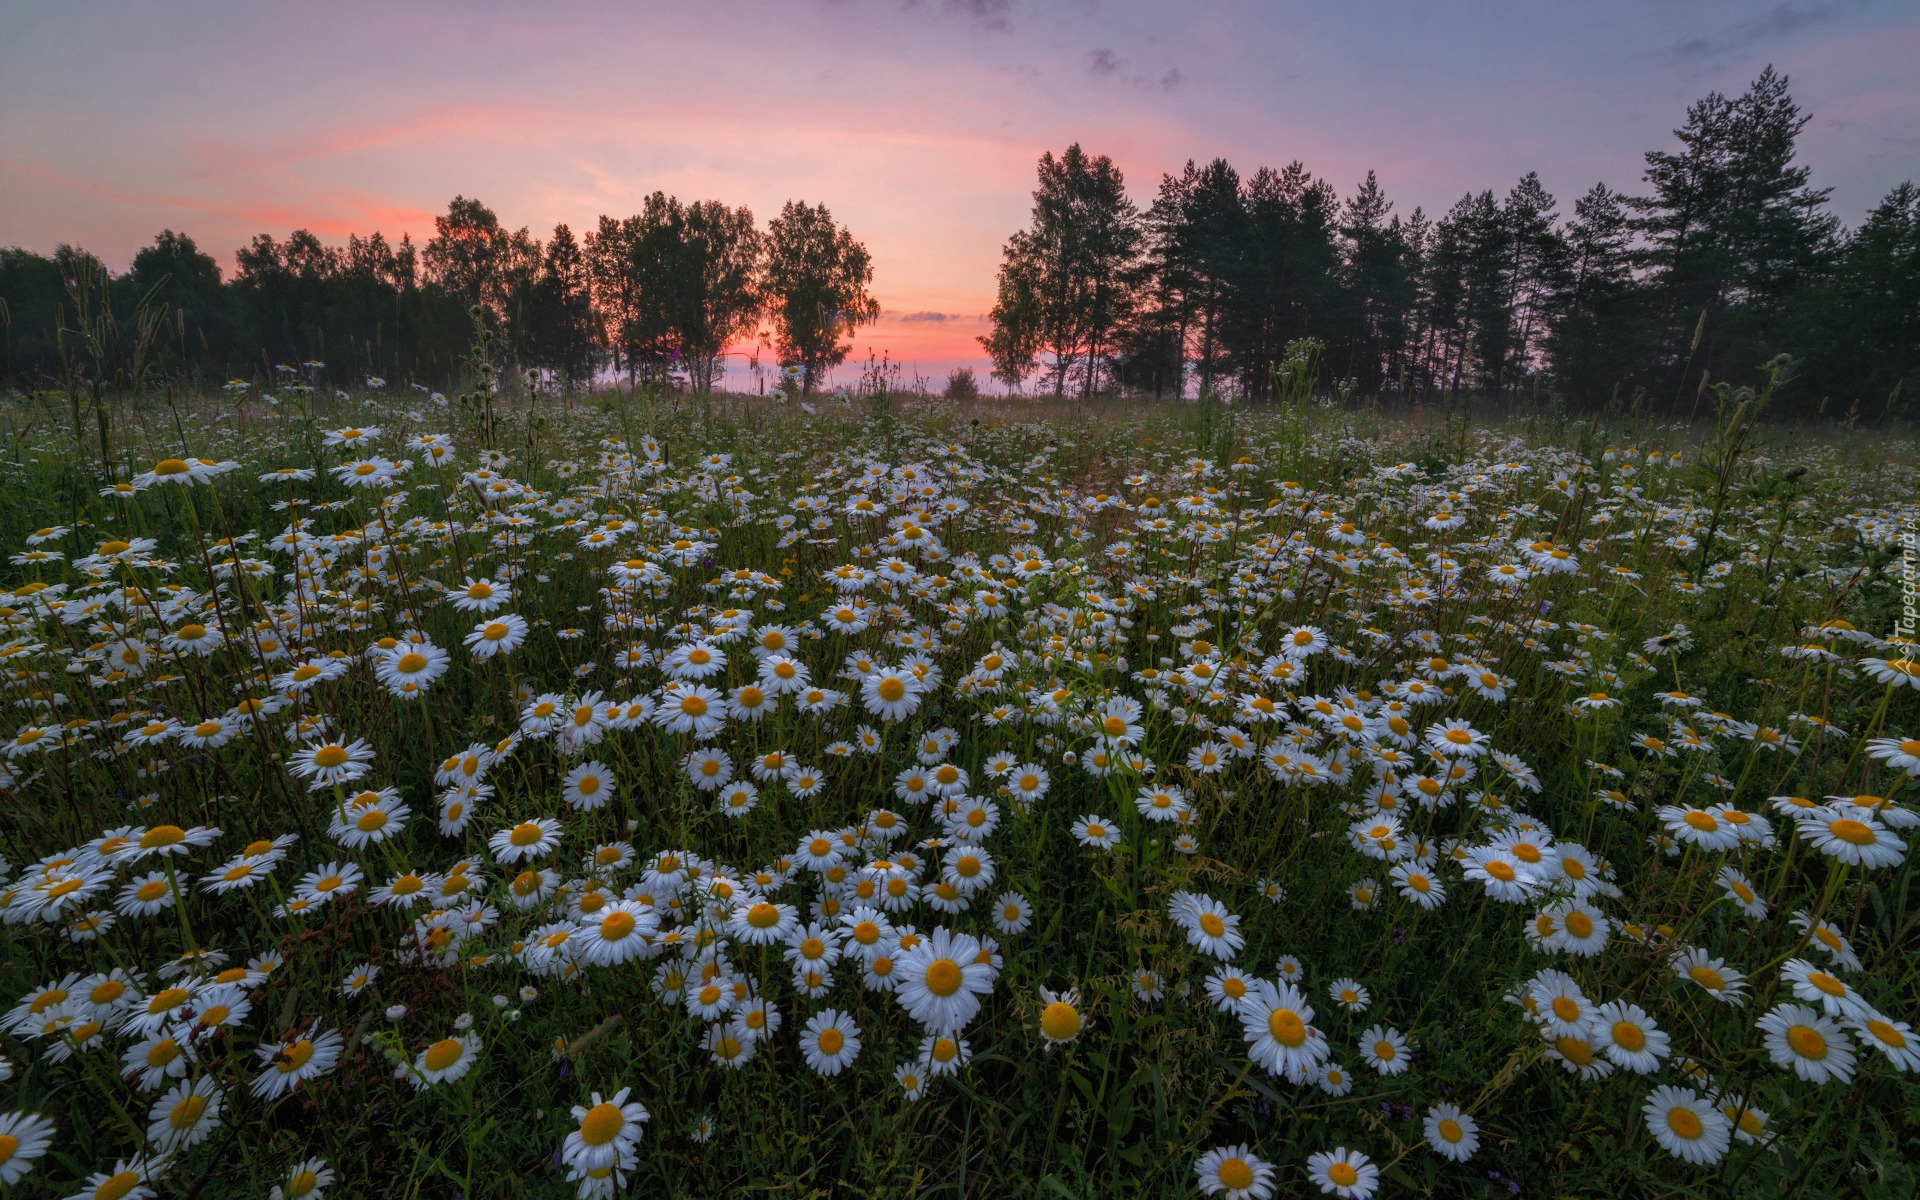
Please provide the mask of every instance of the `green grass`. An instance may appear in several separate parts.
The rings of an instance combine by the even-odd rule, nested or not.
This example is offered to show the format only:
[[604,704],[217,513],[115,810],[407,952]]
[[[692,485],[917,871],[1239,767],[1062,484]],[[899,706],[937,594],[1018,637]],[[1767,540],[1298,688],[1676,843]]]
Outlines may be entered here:
[[[207,1040],[192,1071],[224,1091],[219,1127],[157,1174],[159,1196],[261,1196],[307,1157],[327,1159],[336,1196],[573,1196],[557,1154],[587,1094],[627,1088],[652,1113],[622,1195],[1192,1196],[1200,1154],[1240,1142],[1276,1168],[1278,1195],[1312,1195],[1307,1156],[1344,1145],[1370,1156],[1386,1196],[1911,1196],[1920,1111],[1915,1077],[1859,1043],[1853,1081],[1816,1087],[1771,1064],[1754,1021],[1789,996],[1780,966],[1796,955],[1824,963],[1788,915],[1814,911],[1848,936],[1863,965],[1839,975],[1884,1016],[1911,1022],[1920,1006],[1911,864],[1841,871],[1766,803],[1771,796],[1872,793],[1911,806],[1915,782],[1862,750],[1869,737],[1920,737],[1920,690],[1877,685],[1859,660],[1883,658],[1900,603],[1899,532],[1916,532],[1916,447],[1898,438],[1724,423],[1692,427],[1513,413],[1482,425],[1461,415],[1109,403],[818,399],[816,415],[761,399],[617,395],[499,399],[488,415],[421,396],[135,399],[11,398],[0,452],[0,546],[17,555],[46,526],[62,559],[12,564],[5,640],[11,727],[67,725],[9,763],[0,833],[15,905],[43,859],[122,826],[218,827],[219,840],[175,862],[179,903],[74,942],[74,910],[4,926],[0,1002],[79,972],[159,969],[191,949],[280,957],[236,1027]],[[486,836],[537,815],[562,822],[560,849],[538,861],[569,882],[598,843],[689,852],[741,875],[886,806],[908,819],[907,847],[940,832],[931,812],[892,793],[920,738],[943,726],[959,734],[950,757],[999,808],[994,882],[957,915],[921,903],[894,920],[996,937],[1004,963],[967,1037],[972,1061],[910,1103],[893,1078],[923,1034],[901,1005],[842,966],[826,999],[797,997],[778,950],[731,946],[728,957],[784,1015],[782,1030],[738,1071],[708,1061],[701,1022],[652,994],[655,961],[537,978],[511,952],[554,912],[516,910]],[[698,743],[649,724],[570,755],[553,738],[530,738],[487,776],[497,790],[460,837],[440,834],[434,768],[462,747],[507,736],[536,694],[643,696],[663,683],[658,667],[621,671],[614,655],[735,607],[796,629],[836,606],[827,573],[887,558],[884,522],[844,514],[856,492],[908,509],[855,477],[866,463],[909,464],[968,509],[930,528],[949,554],[917,566],[950,582],[922,597],[867,588],[874,624],[802,643],[815,683],[852,692],[848,706],[728,725],[714,740],[736,763],[780,747],[826,773],[809,799],[768,784],[745,819],[725,817],[677,765]],[[1445,850],[1483,845],[1519,813],[1608,863],[1619,894],[1593,900],[1615,929],[1592,958],[1534,948],[1525,932],[1544,902],[1501,904],[1443,860],[1444,905],[1424,912],[1345,838],[1382,767],[1329,786],[1287,785],[1249,758],[1216,775],[1188,770],[1187,753],[1255,691],[1287,706],[1288,690],[1249,677],[1302,624],[1331,639],[1292,692],[1305,750],[1328,748],[1307,707],[1434,674],[1446,693],[1411,724],[1461,719],[1538,773],[1538,795],[1490,764],[1443,809],[1402,802],[1406,837]],[[119,1075],[131,1037],[104,1021],[97,1046],[12,1032],[2,1112],[39,1111],[57,1125],[50,1152],[6,1195],[51,1198],[143,1151],[156,1096]],[[1239,1020],[1206,1003],[1210,967],[1168,914],[1176,890],[1213,896],[1241,919],[1237,968],[1266,979],[1291,954],[1350,1093],[1291,1085],[1252,1064]],[[1656,1073],[1583,1081],[1562,1067],[1511,995],[1545,967],[1571,973],[1593,1001],[1632,1000],[1672,1039]],[[311,719],[375,752],[364,786],[395,788],[413,814],[394,839],[355,851],[327,836],[337,793],[291,776],[289,724]],[[402,870],[442,872],[464,858],[498,913],[440,966],[408,960],[413,917],[365,898]],[[1659,1149],[1639,1110],[1652,1087],[1695,1079],[1770,1115],[1760,1140],[1693,1167]],[[1096,743],[1077,715],[1149,691],[1141,751],[1192,803],[1187,823],[1149,824],[1132,803],[1142,779],[1069,765]],[[157,715],[191,725],[277,691],[273,676],[332,653],[352,664],[216,751],[122,741]],[[894,664],[915,629],[945,678],[903,722],[875,719],[839,670],[854,651]],[[476,621],[439,594],[508,567],[522,571],[510,609],[531,623],[525,646],[477,665],[461,643]],[[338,1066],[275,1103],[255,1098],[256,1050],[317,1018],[349,1039]],[[1758,817],[1778,846],[1663,853],[1657,807],[1726,802]],[[414,629],[453,655],[450,670],[416,701],[395,700],[374,677],[368,648]],[[415,463],[392,489],[348,489],[327,472],[351,454],[322,436],[349,423],[382,429],[370,452]],[[484,1049],[464,1079],[416,1090],[393,1065],[452,1032],[464,1012]],[[838,1077],[808,1071],[797,1042],[808,1015],[832,1005],[858,1022],[863,1050]],[[300,835],[268,880],[223,897],[196,885],[253,839]],[[328,860],[362,866],[360,892],[296,918],[272,916],[303,874]],[[1479,1123],[1479,1152],[1457,1165],[1425,1146],[1421,1122],[1433,1103],[1457,1104]],[[1682,942],[1748,975],[1745,1007],[1721,1004],[1670,966]],[[210,485],[100,494],[174,456],[240,463]],[[1658,758],[1630,739],[1675,735],[1658,695],[1678,688],[1701,700],[1691,723],[1711,749]],[[1543,538],[1574,552],[1579,568],[1498,589],[1486,573]],[[291,600],[293,558],[264,545],[298,515],[335,541]],[[614,804],[580,813],[561,803],[561,778],[589,757],[618,777]],[[986,770],[997,753],[1046,766],[1052,786],[1024,813]],[[1049,1049],[1039,1032],[1040,988],[1080,990],[1080,1038]],[[1412,1070],[1376,1076],[1357,1043],[1376,1021],[1408,1035]],[[1227,705],[1138,677],[1196,661],[1231,683]],[[219,653],[169,660],[157,636],[191,620],[227,629]],[[634,556],[663,564],[666,584],[615,604],[606,567]],[[487,429],[521,495],[493,501],[470,483]],[[207,600],[207,566],[238,550],[274,569]],[[1737,863],[1769,902],[1764,921],[1740,917],[1714,878]],[[103,541],[154,538],[153,563],[81,570]],[[827,528],[795,540],[774,524],[802,496],[826,497]],[[586,512],[637,523],[603,550],[558,527]],[[988,914],[1004,889],[1032,903],[1031,929],[997,935]],[[1123,831],[1113,852],[1082,848],[1069,826],[1094,812]],[[103,911],[155,861],[107,863],[112,882],[80,908]],[[1464,656],[1511,680],[1496,703],[1451,672]],[[118,604],[67,621],[34,582]],[[960,686],[994,646],[1010,662],[996,695]],[[1340,1013],[1326,987],[1349,975],[1372,993],[1364,1014]],[[652,437],[663,464],[638,475],[608,456]],[[434,469],[406,440],[450,433],[456,465]],[[692,536],[713,544],[701,564],[673,567],[660,548]],[[1030,580],[987,560],[1019,544],[1045,560]],[[137,673],[115,673],[105,651],[133,638],[151,653]],[[803,869],[775,897],[805,910],[824,889]],[[880,754],[827,755],[864,724],[883,736]],[[468,527],[485,512],[525,517],[524,538]],[[1006,598],[1006,616],[955,615],[987,587]],[[382,967],[372,988],[349,998],[340,981],[362,962]],[[1064,719],[1044,725],[1019,711],[1059,690]],[[1001,581],[957,583],[960,555],[975,555]],[[748,683],[753,657],[735,641],[723,680]],[[1215,512],[1193,518],[1171,503],[1211,487]],[[1741,722],[1790,735],[1790,752],[1748,740]],[[1679,623],[1691,633],[1677,653],[1642,649]],[[1170,532],[1143,532],[1150,496],[1164,500]],[[262,633],[299,651],[262,669]],[[312,483],[257,482],[287,466],[317,470]],[[1286,721],[1238,727],[1261,743],[1286,736]],[[1443,507],[1465,522],[1442,532],[1422,523]],[[1132,987],[1142,969],[1163,983],[1151,1002]],[[1595,692],[1618,703],[1584,714],[1571,703]],[[1356,909],[1351,889],[1370,877],[1377,902]],[[755,570],[779,590],[720,579]],[[614,610],[654,625],[606,629]]]

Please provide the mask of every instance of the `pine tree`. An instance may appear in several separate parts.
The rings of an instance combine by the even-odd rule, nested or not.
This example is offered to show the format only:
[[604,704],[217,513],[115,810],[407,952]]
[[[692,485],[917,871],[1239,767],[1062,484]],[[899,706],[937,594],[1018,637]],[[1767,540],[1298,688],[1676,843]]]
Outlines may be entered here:
[[[1809,188],[1810,168],[1794,164],[1797,137],[1810,119],[1787,94],[1788,80],[1769,66],[1737,100],[1714,91],[1691,107],[1684,127],[1674,131],[1682,150],[1648,152],[1645,178],[1653,194],[1626,200],[1645,248],[1638,258],[1659,298],[1656,352],[1671,374],[1709,370],[1716,379],[1749,375],[1778,348],[1779,310],[1792,291],[1819,275],[1832,248],[1836,224],[1822,210],[1830,190]],[[1690,336],[1705,313],[1707,342],[1696,350]]]
[[1794,391],[1809,408],[1826,403],[1829,411],[1883,415],[1890,407],[1910,414],[1920,396],[1920,188],[1907,181],[1894,188],[1845,241],[1830,277],[1819,281],[1795,298],[1795,310],[1789,314],[1793,345],[1806,356]]
[[1506,386],[1518,386],[1524,378],[1545,367],[1546,343],[1571,287],[1571,273],[1567,245],[1559,229],[1554,198],[1544,190],[1536,172],[1529,172],[1510,191],[1501,209],[1509,260],[1507,288],[1513,313],[1512,352],[1502,378]]
[[1341,208],[1339,231],[1346,245],[1343,278],[1345,301],[1340,338],[1334,343],[1333,360],[1340,375],[1354,380],[1362,392],[1378,393],[1408,335],[1408,314],[1414,298],[1408,239],[1373,171],[1369,171],[1363,183]]
[[1631,374],[1633,364],[1627,359],[1636,333],[1632,321],[1635,309],[1631,220],[1621,198],[1603,183],[1597,183],[1574,205],[1574,214],[1564,230],[1568,259],[1568,290],[1547,344],[1556,387],[1565,395],[1591,404],[1606,396],[1614,383]]
[[1165,176],[1146,221],[1154,266],[1161,275],[1193,357],[1202,394],[1213,391],[1215,375],[1229,363],[1225,327],[1244,281],[1245,259],[1250,233],[1237,173],[1225,159],[1216,159],[1201,169],[1189,160],[1181,177]]

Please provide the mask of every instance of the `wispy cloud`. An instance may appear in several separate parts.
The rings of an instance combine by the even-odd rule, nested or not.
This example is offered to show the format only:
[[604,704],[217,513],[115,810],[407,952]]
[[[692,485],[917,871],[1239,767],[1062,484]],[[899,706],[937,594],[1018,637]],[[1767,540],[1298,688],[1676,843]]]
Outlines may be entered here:
[[1674,44],[1671,53],[1676,59],[1696,59],[1720,56],[1747,49],[1761,43],[1786,39],[1805,31],[1831,25],[1840,19],[1864,9],[1866,0],[1780,0],[1758,16],[1734,22],[1721,31],[1687,37]]
[[1177,67],[1165,70],[1156,80],[1143,73],[1130,69],[1128,61],[1119,58],[1111,48],[1101,47],[1090,50],[1088,58],[1088,68],[1091,75],[1100,79],[1117,79],[1136,89],[1158,88],[1165,91],[1175,88],[1183,81],[1183,75]]
[[980,27],[997,32],[1006,32],[1012,29],[1011,13],[1012,9],[1011,0],[945,0],[944,7],[947,11],[966,15]]

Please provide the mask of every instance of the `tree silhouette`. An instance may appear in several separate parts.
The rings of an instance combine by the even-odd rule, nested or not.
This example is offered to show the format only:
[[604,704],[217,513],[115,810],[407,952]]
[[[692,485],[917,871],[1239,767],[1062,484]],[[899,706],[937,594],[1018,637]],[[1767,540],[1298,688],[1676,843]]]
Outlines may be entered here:
[[801,367],[804,391],[811,394],[824,370],[845,360],[851,344],[841,340],[877,318],[880,307],[867,290],[874,274],[869,252],[843,227],[837,227],[825,205],[814,206],[791,200],[768,225],[761,292],[773,321],[778,349],[784,363]]

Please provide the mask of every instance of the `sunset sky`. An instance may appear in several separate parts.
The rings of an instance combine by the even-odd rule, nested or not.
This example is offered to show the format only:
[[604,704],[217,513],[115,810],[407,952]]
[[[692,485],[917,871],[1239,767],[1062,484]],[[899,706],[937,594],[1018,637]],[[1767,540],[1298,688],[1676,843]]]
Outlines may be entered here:
[[872,249],[883,320],[856,340],[929,375],[975,361],[1002,241],[1026,221],[1036,157],[1074,141],[1116,159],[1139,203],[1187,159],[1225,156],[1244,171],[1299,159],[1346,195],[1371,167],[1402,212],[1443,210],[1467,190],[1505,189],[1535,168],[1564,211],[1595,180],[1634,191],[1645,149],[1668,147],[1688,103],[1712,89],[1737,93],[1770,61],[1791,76],[1794,96],[1814,113],[1802,154],[1850,225],[1895,183],[1920,176],[1920,7],[1906,1],[1617,0],[1613,3],[1283,3],[1120,0],[705,0],[556,3],[153,3],[3,0],[0,24],[0,243],[49,252],[61,240],[85,246],[120,268],[163,226],[189,232],[231,272],[233,250],[254,233],[310,228],[329,240],[376,230],[424,239],[454,193],[475,196],[535,235],[635,212],[651,190],[749,205],[764,220],[789,197],[824,203]]

